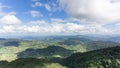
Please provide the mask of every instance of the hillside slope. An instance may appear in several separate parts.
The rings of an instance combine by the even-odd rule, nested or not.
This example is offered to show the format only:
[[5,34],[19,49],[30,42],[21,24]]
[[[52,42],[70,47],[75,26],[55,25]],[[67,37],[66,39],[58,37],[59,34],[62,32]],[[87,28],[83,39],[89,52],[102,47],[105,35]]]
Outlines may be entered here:
[[118,47],[104,48],[105,49],[96,50],[84,53],[77,53],[73,54],[69,57],[64,60],[64,64],[69,68],[120,68],[120,46],[116,46]]

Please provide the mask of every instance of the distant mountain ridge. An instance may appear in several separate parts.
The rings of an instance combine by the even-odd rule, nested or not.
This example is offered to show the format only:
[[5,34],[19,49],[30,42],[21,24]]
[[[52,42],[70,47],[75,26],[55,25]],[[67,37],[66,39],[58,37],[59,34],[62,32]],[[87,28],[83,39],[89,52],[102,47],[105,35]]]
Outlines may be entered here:
[[67,38],[82,38],[91,40],[96,41],[107,41],[120,42],[120,36],[114,36],[100,35],[94,35],[96,36],[92,35],[71,35],[73,36],[67,35],[69,36],[66,35],[64,36],[27,36],[21,37],[18,39],[29,40],[37,40],[48,41],[52,42],[56,41],[60,41]]

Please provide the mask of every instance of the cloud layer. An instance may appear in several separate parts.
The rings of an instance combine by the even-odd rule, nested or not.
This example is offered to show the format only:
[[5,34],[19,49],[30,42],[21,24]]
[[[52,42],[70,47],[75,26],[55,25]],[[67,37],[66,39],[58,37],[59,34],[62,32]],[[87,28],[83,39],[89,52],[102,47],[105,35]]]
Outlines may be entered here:
[[118,21],[120,20],[120,1],[118,0],[73,0],[75,1],[71,0],[59,0],[61,6],[70,16],[80,19],[84,19],[89,21],[93,21],[101,23],[106,23]]
[[[26,34],[27,35],[32,34],[41,35],[45,35],[64,34],[62,35],[67,34],[101,34],[105,35],[104,34],[110,35],[108,34],[120,34],[119,28],[120,24],[119,25],[120,17],[120,2],[117,0],[73,0],[59,0],[59,4],[58,8],[56,7],[57,5],[53,3],[52,7],[51,5],[47,3],[42,3],[38,1],[40,0],[32,0],[34,4],[30,5],[34,8],[34,10],[29,10],[28,14],[35,18],[38,17],[39,19],[31,20],[27,21],[29,22],[24,22],[21,20],[16,16],[16,12],[12,12],[4,13],[2,8],[6,6],[1,7],[0,8],[0,35],[3,34],[3,35],[8,34],[13,34],[18,35],[22,34],[22,35]],[[70,16],[72,17],[62,20],[64,19],[57,18],[51,18],[48,20],[43,20],[45,19],[38,20],[40,19],[39,17],[44,16],[41,12],[35,9],[37,7],[38,8],[42,7],[43,8],[49,12],[60,11],[57,9],[60,9],[60,7]],[[118,26],[117,27],[117,29],[113,29],[113,26],[109,28],[104,26],[108,25],[106,24],[116,23],[114,22],[118,22],[114,27]],[[2,6],[2,4],[0,4],[0,6]]]
[[[5,25],[1,27],[0,32],[1,33],[5,34],[6,33],[12,33],[15,34],[13,33],[21,34],[22,32],[23,36],[25,34],[35,34],[44,35],[42,34],[47,35],[62,34],[70,34],[68,35],[75,34],[99,34],[103,33],[106,34],[110,34],[115,33],[111,30],[98,25],[85,25],[74,23],[72,22],[74,21],[68,20],[52,19],[51,21],[53,22],[49,22],[42,20],[32,21],[26,24],[22,25]],[[65,23],[66,22],[68,23]]]

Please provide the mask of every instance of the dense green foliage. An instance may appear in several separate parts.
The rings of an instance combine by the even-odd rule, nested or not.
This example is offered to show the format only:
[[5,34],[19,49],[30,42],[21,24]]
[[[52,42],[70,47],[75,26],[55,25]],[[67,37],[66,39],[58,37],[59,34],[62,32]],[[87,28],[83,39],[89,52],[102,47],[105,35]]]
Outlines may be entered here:
[[112,48],[108,48],[97,50],[84,53],[78,53],[74,54],[67,58],[65,60],[63,64],[65,64],[65,65],[69,67],[67,68],[120,68],[120,47],[110,47]]
[[8,62],[6,61],[0,61],[0,68],[5,68],[6,65],[7,67]]
[[49,57],[47,58],[52,57],[62,57],[60,58],[69,56],[73,53],[72,52],[71,50],[68,50],[62,47],[58,46],[48,46],[47,48],[37,49],[32,49],[30,48],[25,50],[25,51],[18,53],[18,57],[21,58],[33,57],[37,57],[35,58],[40,57]]
[[60,63],[55,63],[48,61],[44,59],[40,59],[30,58],[22,58],[18,59],[9,63],[5,63],[6,62],[1,61],[0,64],[2,65],[4,63],[4,65],[5,66],[0,66],[0,68],[66,68],[66,67],[59,64]]

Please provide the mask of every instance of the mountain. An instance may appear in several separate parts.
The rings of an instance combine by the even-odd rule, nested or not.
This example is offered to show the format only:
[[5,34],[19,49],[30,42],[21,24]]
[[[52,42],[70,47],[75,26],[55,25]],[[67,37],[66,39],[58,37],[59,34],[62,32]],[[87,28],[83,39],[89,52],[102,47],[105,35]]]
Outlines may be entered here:
[[112,41],[116,42],[119,42],[120,44],[120,36],[114,36],[116,37],[111,37],[107,39]]
[[73,54],[69,57],[65,59],[63,64],[67,66],[69,68],[120,68],[120,46],[116,46],[118,47],[113,47],[101,49],[87,52],[83,53],[77,53]]
[[24,51],[18,53],[18,58],[23,58],[34,57],[38,58],[36,57],[66,57],[72,54],[72,50],[69,50],[59,46],[48,46],[47,48],[35,49],[29,48]]
[[86,47],[87,52],[88,51],[100,49],[107,48],[111,47],[120,46],[120,43],[115,42],[111,41],[92,41],[85,44],[87,44]]
[[84,43],[88,43],[92,41],[93,40],[91,40],[87,38],[80,37],[74,36],[70,37],[67,38],[62,40],[63,41],[58,42],[58,44],[63,45],[63,44],[66,45],[74,45],[72,46]]
[[[22,36],[14,37],[14,40],[15,39],[19,39],[33,41],[33,40],[36,41],[36,40],[39,41],[52,42],[59,42],[66,39],[71,38],[76,38],[87,39],[85,40],[89,39],[87,40],[98,41],[109,41],[116,42],[120,43],[120,36],[118,35],[119,36],[115,36],[111,35],[113,36],[109,35],[60,35],[62,36],[58,35],[52,36],[53,35],[49,36]],[[12,39],[13,37],[7,37],[5,38],[0,38],[0,39],[4,40],[2,39],[7,39],[8,38]]]
[[0,40],[5,40],[5,38],[0,38]]

